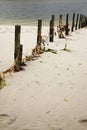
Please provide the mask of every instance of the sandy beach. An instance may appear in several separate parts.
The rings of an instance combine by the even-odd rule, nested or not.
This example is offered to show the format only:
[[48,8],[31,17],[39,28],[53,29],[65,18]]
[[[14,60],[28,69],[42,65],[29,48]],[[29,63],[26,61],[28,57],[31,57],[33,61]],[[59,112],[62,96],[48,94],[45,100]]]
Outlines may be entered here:
[[[78,130],[87,130],[87,27],[73,32],[65,39],[60,39],[56,35],[53,43],[49,43],[49,46],[45,47],[48,48],[57,49],[57,55],[50,52],[46,52],[40,55],[35,61],[27,62],[27,66],[23,68],[26,69],[17,73],[13,73],[11,78],[8,73],[5,78],[6,78],[6,84],[7,84],[4,88],[0,90],[0,130]],[[14,26],[7,26],[1,25],[0,28],[0,70],[1,72],[12,65],[14,57]],[[31,54],[31,50],[35,47],[36,43],[37,35],[37,27],[33,26],[22,26],[21,31],[21,42],[23,45],[23,58],[27,54]],[[49,27],[42,27],[42,35],[48,35],[49,31]],[[71,52],[63,51],[65,43],[67,44],[67,48],[71,50]]]

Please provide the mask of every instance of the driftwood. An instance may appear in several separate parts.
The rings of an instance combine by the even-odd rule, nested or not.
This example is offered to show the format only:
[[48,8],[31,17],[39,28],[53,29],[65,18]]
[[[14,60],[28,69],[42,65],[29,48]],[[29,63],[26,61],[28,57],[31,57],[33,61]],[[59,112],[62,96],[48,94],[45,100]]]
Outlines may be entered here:
[[12,74],[13,72],[17,72],[23,69],[18,65],[18,56],[14,61],[14,62],[9,69],[7,69],[4,71],[0,73],[0,88],[4,87],[6,85],[5,76],[8,72],[9,74],[12,78]]
[[33,49],[32,50],[32,55],[33,57],[38,56],[40,56],[41,53],[43,53],[43,49],[42,49],[41,45],[37,44],[35,48]]
[[63,34],[62,27],[58,26],[57,27],[57,31],[59,38],[65,38]]
[[60,21],[59,26],[59,27],[63,32],[65,30],[65,26],[62,21],[61,23]]
[[0,76],[0,89],[4,87],[6,85],[5,76],[1,71]]

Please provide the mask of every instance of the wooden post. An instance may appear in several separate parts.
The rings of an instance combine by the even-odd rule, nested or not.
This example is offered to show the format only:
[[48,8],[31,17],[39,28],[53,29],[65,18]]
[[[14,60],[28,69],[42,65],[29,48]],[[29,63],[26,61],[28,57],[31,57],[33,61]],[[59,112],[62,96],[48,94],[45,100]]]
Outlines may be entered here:
[[22,60],[22,58],[23,46],[21,43],[20,46],[18,48],[18,55],[19,53],[18,58],[18,64],[19,66],[23,65]]
[[86,16],[84,16],[84,27],[86,27]]
[[87,26],[87,17],[85,15],[85,26]]
[[85,15],[85,28],[87,25],[87,17]]
[[66,14],[66,24],[65,29],[65,33],[68,37],[69,33],[69,27],[68,29],[69,25],[68,21],[69,19],[69,14]]
[[16,25],[15,28],[15,45],[14,56],[14,60],[15,60],[18,54],[18,48],[20,45],[20,38],[21,26],[20,25]]
[[84,15],[82,15],[82,29],[84,26]]
[[77,30],[79,17],[79,14],[77,14],[76,24],[75,29],[76,30]]
[[80,13],[79,22],[78,28],[80,29],[81,27],[81,15]]
[[23,66],[27,65],[23,62],[22,61],[22,55],[23,49],[23,45],[20,44],[18,47],[17,52],[17,56],[15,60],[15,62],[14,71],[17,72],[21,70],[23,70],[23,68],[19,66]]
[[52,34],[52,40],[54,43],[54,27],[55,15],[52,15],[52,29],[53,27]]
[[85,27],[85,16],[83,14],[83,27]]
[[53,42],[53,36],[52,38],[53,31],[52,24],[52,20],[50,20],[50,27],[49,40],[51,42]]
[[71,31],[73,32],[74,31],[75,23],[75,14],[74,12],[72,22],[72,26]]
[[86,27],[87,25],[87,16],[85,19]]
[[54,27],[55,15],[52,15],[52,19],[53,29]]
[[62,15],[60,15],[59,18],[59,24],[62,23]]
[[81,13],[81,28],[83,28],[83,15]]
[[52,19],[50,21],[50,30],[49,35],[50,33],[49,41],[52,42],[54,41],[54,23],[55,17],[56,16],[52,15]]
[[37,37],[37,44],[40,45],[41,45],[42,36],[41,35],[42,24],[42,20],[38,20],[38,24]]
[[86,26],[86,19],[85,15],[83,15],[83,19],[84,23],[83,22],[85,28]]

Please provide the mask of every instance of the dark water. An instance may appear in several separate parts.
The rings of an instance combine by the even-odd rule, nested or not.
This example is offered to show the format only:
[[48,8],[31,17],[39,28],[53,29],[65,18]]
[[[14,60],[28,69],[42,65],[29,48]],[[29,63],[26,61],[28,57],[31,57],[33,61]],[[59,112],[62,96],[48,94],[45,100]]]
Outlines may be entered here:
[[54,14],[56,19],[56,23],[58,20],[58,18],[59,14],[63,14],[63,15],[65,19],[65,14],[68,13],[70,14],[70,18],[71,18],[73,13],[80,13],[86,15],[87,15],[87,2],[84,2],[85,1],[81,2],[77,0],[79,2],[75,2],[75,0],[72,2],[71,2],[68,0],[63,1],[55,0],[42,0],[44,1],[38,0],[0,0],[0,24],[18,24],[27,25],[25,24],[32,25],[36,25],[38,20],[38,19],[42,19],[43,20],[43,24],[45,25],[49,24],[49,20],[50,20],[52,14]]

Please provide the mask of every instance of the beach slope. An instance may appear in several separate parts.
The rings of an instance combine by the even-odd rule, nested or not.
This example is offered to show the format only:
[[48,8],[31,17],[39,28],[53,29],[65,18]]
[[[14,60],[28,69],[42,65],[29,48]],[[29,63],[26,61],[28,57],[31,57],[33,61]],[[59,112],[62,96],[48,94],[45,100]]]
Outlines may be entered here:
[[[78,130],[87,130],[87,28],[75,31],[69,36],[65,39],[59,39],[56,35],[54,42],[49,44],[46,48],[50,48],[58,50],[56,54],[50,52],[46,52],[40,55],[35,61],[27,62],[27,66],[26,66],[24,71],[21,71],[17,73],[13,73],[11,78],[8,73],[6,76],[6,84],[7,84],[4,88],[0,90],[0,130]],[[14,51],[14,26],[1,26],[0,29],[0,71],[2,71],[9,67],[13,63]],[[36,42],[37,27],[22,27],[21,42],[24,46],[23,55],[24,56],[31,53],[31,49],[35,46]],[[48,34],[49,28],[43,27],[42,35]],[[67,48],[71,50],[70,52],[61,50],[64,48],[65,44],[67,44]]]

